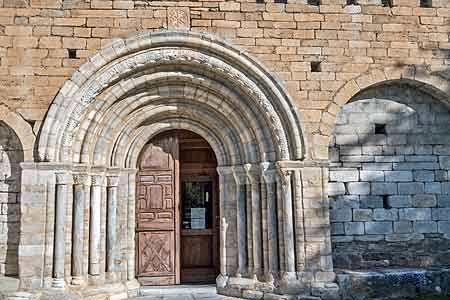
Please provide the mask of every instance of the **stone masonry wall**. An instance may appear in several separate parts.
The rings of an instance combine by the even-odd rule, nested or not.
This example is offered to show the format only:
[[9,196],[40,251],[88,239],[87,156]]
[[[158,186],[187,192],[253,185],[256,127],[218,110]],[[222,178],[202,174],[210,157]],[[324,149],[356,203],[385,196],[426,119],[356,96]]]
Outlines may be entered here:
[[335,268],[364,268],[374,266],[441,266],[450,264],[450,180],[449,176],[450,162],[450,118],[449,109],[438,100],[418,88],[405,85],[382,85],[362,92],[346,105],[338,115],[330,149],[329,193],[330,197],[333,249]]
[[[445,77],[449,64],[450,2],[446,0],[432,0],[432,7],[420,7],[420,0],[392,0],[392,7],[383,6],[381,0],[358,0],[358,5],[347,5],[347,0],[321,0],[319,5],[309,5],[307,0],[172,1],[126,0],[0,0],[0,100],[34,126],[34,133],[38,134],[41,123],[51,103],[65,81],[84,62],[113,39],[143,30],[184,29],[209,32],[231,42],[258,59],[277,77],[297,106],[305,136],[306,159],[328,160],[329,140],[335,117],[344,101],[334,102],[336,93],[348,82],[353,87],[363,83],[352,81],[368,71],[390,68],[414,77],[416,70],[423,69],[434,78]],[[419,246],[428,247],[436,253],[447,246],[439,231],[447,220],[430,220],[443,201],[437,194],[426,192],[431,186],[427,180],[398,182],[395,188],[417,187],[422,195],[427,195],[431,202],[436,201],[436,207],[412,207],[415,197],[411,195],[411,212],[420,215],[418,208],[428,212],[423,216],[424,220],[408,220],[412,229],[423,240],[411,239],[408,243],[417,243],[415,254],[420,252]],[[314,199],[322,199],[323,189],[322,182],[306,178],[314,183],[304,184],[305,200],[312,217],[304,216],[308,222],[317,223],[328,234],[327,216],[321,204]],[[364,249],[392,245],[362,241],[358,243],[335,243],[335,252],[340,254],[348,250],[340,250],[350,245],[361,248],[360,253],[370,253]],[[43,219],[43,212],[33,207],[34,199],[26,198],[28,226],[35,225],[33,221]],[[398,210],[398,221],[385,221],[391,224],[393,233],[362,236],[402,237],[411,235],[406,224],[406,232],[394,232],[394,222],[399,223],[401,208],[393,208]],[[17,229],[12,221],[7,223],[8,230],[7,245],[14,249],[15,241],[8,238]],[[305,256],[312,256],[319,251],[310,244],[305,247]],[[436,232],[418,234],[419,228],[427,228],[427,223]],[[28,237],[33,245],[44,239],[43,235]],[[0,234],[0,249],[5,249],[5,236],[3,228]],[[12,203],[7,206],[8,215],[15,216]],[[317,230],[306,233],[311,240],[315,240]],[[373,226],[374,233],[385,229],[384,222],[381,227]],[[0,135],[0,140],[13,135],[8,131]],[[432,183],[436,183],[440,177],[435,173]],[[47,262],[46,272],[51,274],[51,266]],[[387,248],[380,256],[393,252]],[[373,212],[384,207],[369,207]],[[373,77],[373,84],[383,76]],[[48,224],[53,224],[50,210]],[[4,256],[0,251],[0,268]],[[336,258],[337,266],[345,265]],[[36,273],[23,267],[23,272]],[[345,100],[351,99],[353,88]],[[367,261],[383,261],[376,257]],[[317,171],[309,176],[323,175]],[[441,161],[426,161],[435,165]],[[51,238],[45,247],[51,248]],[[398,251],[400,243],[393,243]],[[2,201],[2,213],[6,207]],[[372,222],[379,223],[378,216]],[[365,185],[354,185],[361,189]],[[319,249],[328,253],[330,249]],[[409,162],[419,165],[423,162]]]
[[[248,0],[230,1],[206,1],[58,0],[0,0],[0,100],[28,120],[35,121],[36,130],[49,106],[65,79],[69,77],[79,65],[114,38],[122,37],[137,31],[167,28],[181,28],[209,32],[226,39],[248,51],[278,76],[298,106],[308,141],[309,156],[327,160],[329,131],[325,125],[333,123],[335,113],[340,109],[332,103],[335,92],[350,80],[371,69],[388,67],[413,66],[423,66],[435,74],[447,69],[450,45],[449,40],[450,3],[446,0],[433,0],[430,8],[420,7],[420,0],[392,0],[392,7],[384,7],[381,0],[358,0],[359,5],[346,5],[347,0],[321,0],[319,5],[308,5],[307,0],[265,1]],[[321,62],[318,68],[311,68],[311,62]]]
[[19,194],[20,190],[21,173],[19,163],[23,161],[23,154],[20,142],[13,130],[0,121],[0,276],[4,275],[13,276],[18,274],[18,260],[17,260],[19,240],[20,218],[20,211],[19,204],[20,198]]

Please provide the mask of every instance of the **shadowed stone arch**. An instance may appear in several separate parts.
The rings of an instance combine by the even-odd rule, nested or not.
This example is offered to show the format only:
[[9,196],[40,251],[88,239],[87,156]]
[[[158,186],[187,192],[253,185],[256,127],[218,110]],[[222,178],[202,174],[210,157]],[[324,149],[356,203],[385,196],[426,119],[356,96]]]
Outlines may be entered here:
[[319,158],[327,159],[328,151],[328,147],[332,130],[334,126],[337,115],[344,105],[352,99],[356,95],[362,91],[370,87],[374,87],[392,82],[402,82],[423,90],[433,95],[449,105],[450,101],[450,82],[442,77],[430,73],[426,70],[416,66],[407,65],[403,66],[388,67],[383,69],[373,69],[368,71],[349,81],[345,84],[334,94],[333,99],[321,116],[319,133],[315,135],[315,142],[316,156]]
[[444,102],[450,102],[450,82],[442,77],[431,74],[424,69],[413,66],[398,66],[382,69],[374,69],[362,74],[354,79],[350,80],[334,94],[333,101],[322,115],[320,126],[321,133],[328,135],[333,126],[337,114],[345,104],[353,98],[358,93],[367,88],[395,81],[399,81],[404,82],[429,92],[434,95],[444,100]]

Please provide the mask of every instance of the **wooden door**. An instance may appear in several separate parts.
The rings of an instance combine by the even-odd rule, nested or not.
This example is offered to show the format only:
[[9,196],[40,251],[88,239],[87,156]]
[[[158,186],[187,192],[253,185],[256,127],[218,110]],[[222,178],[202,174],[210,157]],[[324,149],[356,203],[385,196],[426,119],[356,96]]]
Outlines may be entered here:
[[[166,285],[184,283],[197,283],[214,282],[219,270],[219,245],[218,234],[219,230],[218,207],[218,177],[216,169],[217,165],[213,151],[207,142],[196,134],[187,131],[177,130],[160,135],[153,139],[144,149],[140,159],[139,170],[137,178],[136,225],[136,267],[138,280],[145,285]],[[184,192],[179,187],[182,181]],[[183,220],[179,217],[183,211]]]
[[137,244],[136,267],[138,280],[144,285],[163,285],[179,283],[179,264],[178,195],[178,138],[174,132],[155,137],[141,154],[137,185],[137,219],[136,240]]
[[207,142],[199,136],[189,132],[179,132],[180,156],[180,200],[181,210],[180,214],[181,228],[181,246],[180,250],[181,258],[181,283],[205,283],[214,282],[219,272],[218,253],[219,246],[218,233],[219,228],[218,209],[218,178],[216,169],[217,165],[213,151]]

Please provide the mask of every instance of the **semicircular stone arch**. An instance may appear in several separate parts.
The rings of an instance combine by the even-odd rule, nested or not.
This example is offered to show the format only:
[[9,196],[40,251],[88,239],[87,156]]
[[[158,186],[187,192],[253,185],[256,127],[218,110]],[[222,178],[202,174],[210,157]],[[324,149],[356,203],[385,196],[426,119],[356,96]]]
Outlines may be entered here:
[[[167,131],[180,129],[194,132],[209,143],[217,159],[219,180],[220,228],[220,274],[216,283],[225,291],[249,289],[279,294],[309,292],[306,285],[299,284],[300,278],[311,278],[311,282],[333,282],[334,274],[330,257],[328,228],[321,223],[304,222],[303,208],[310,207],[325,223],[326,217],[314,203],[324,195],[321,178],[325,167],[322,162],[312,161],[308,155],[296,106],[279,81],[263,66],[244,51],[207,34],[184,31],[163,31],[159,32],[142,32],[125,39],[118,39],[90,58],[66,81],[48,110],[36,146],[36,164],[24,165],[29,184],[39,180],[53,187],[53,193],[35,195],[45,203],[50,203],[54,224],[50,224],[53,246],[45,255],[53,260],[32,269],[40,270],[46,285],[63,288],[67,283],[82,285],[87,276],[106,276],[111,279],[135,280],[135,259],[136,199],[141,196],[136,189],[139,157],[152,138]],[[312,256],[307,253],[307,232],[314,233],[314,239],[308,243],[315,250]],[[72,234],[70,242],[61,229],[71,225]],[[84,228],[83,216],[89,214],[88,228]],[[304,200],[302,187],[311,192]],[[107,210],[104,218],[101,211],[104,206]],[[72,216],[67,216],[67,211],[73,211]],[[73,186],[73,193],[66,192]],[[68,269],[72,277],[67,278]]]
[[[172,74],[165,80],[177,80],[182,83],[183,72],[192,75],[191,84],[204,86],[215,90],[225,96],[236,97],[235,93],[240,96],[238,101],[233,101],[234,110],[249,111],[253,116],[248,120],[255,120],[252,129],[248,124],[244,126],[251,132],[254,140],[256,133],[263,128],[268,131],[260,143],[267,149],[274,148],[274,155],[266,157],[268,153],[260,153],[261,160],[276,161],[303,159],[303,138],[300,131],[300,125],[295,106],[270,73],[244,53],[222,42],[209,40],[207,36],[183,32],[165,32],[149,33],[140,34],[124,40],[119,40],[92,57],[76,71],[70,80],[66,82],[52,104],[42,129],[38,145],[38,153],[42,161],[74,162],[74,140],[80,139],[79,134],[88,134],[87,129],[97,125],[98,113],[134,93],[139,87],[140,83],[148,81],[149,74],[174,71],[180,73],[178,79],[176,74]],[[155,83],[161,95],[166,91],[162,84]],[[231,93],[227,87],[233,87]],[[84,120],[91,120],[88,125]],[[124,80],[130,78],[134,80]]]
[[447,216],[450,189],[448,176],[450,152],[450,140],[448,133],[450,126],[448,95],[446,85],[432,85],[406,78],[397,80],[387,80],[365,88],[352,97],[342,108],[337,115],[329,146],[330,162],[328,187],[330,203],[330,216],[334,267],[341,269],[369,269],[376,267],[438,268],[450,264],[447,252],[436,251],[437,248],[447,248],[449,244]]
[[[443,101],[448,106],[450,102],[450,85],[449,81],[442,77],[431,73],[424,69],[414,66],[405,65],[407,66],[398,66],[381,69],[372,69],[345,83],[333,96],[333,100],[322,114],[320,125],[320,134],[329,137],[334,126],[337,114],[340,112],[343,106],[359,93],[368,88],[374,87],[391,83],[402,82],[423,90],[434,95]],[[326,140],[324,146],[328,148],[329,140]]]

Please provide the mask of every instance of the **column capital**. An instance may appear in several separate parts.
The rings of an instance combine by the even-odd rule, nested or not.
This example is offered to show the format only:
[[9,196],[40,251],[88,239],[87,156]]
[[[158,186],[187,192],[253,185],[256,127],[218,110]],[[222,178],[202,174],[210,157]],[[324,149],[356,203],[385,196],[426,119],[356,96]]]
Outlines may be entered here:
[[247,183],[247,177],[246,172],[243,166],[233,166],[232,169],[232,174],[234,179],[237,184],[244,185]]
[[65,173],[55,173],[56,179],[56,184],[67,185],[72,184],[73,182],[73,178],[71,174]]
[[276,169],[278,174],[278,178],[279,178],[282,185],[285,186],[288,184],[290,184],[291,176],[292,175],[294,171],[291,169],[283,167],[279,164],[277,162],[276,167]]
[[260,167],[261,177],[265,179],[263,180],[267,183],[274,183],[276,180],[276,170],[273,165],[273,163],[267,162],[262,162],[261,164],[260,162]]
[[233,173],[233,167],[229,166],[218,166],[216,169],[219,175],[219,176],[223,176],[230,175]]
[[77,185],[90,185],[91,183],[91,179],[90,175],[84,174],[74,174],[73,176],[74,184]]
[[91,175],[92,183],[93,186],[106,186],[106,177],[103,175]]
[[261,169],[259,165],[247,164],[246,163],[243,167],[246,175],[248,179],[251,183],[258,183],[260,179],[261,171],[260,171]]
[[118,186],[119,180],[119,176],[115,175],[111,176],[107,176],[107,186],[110,187],[114,187]]

